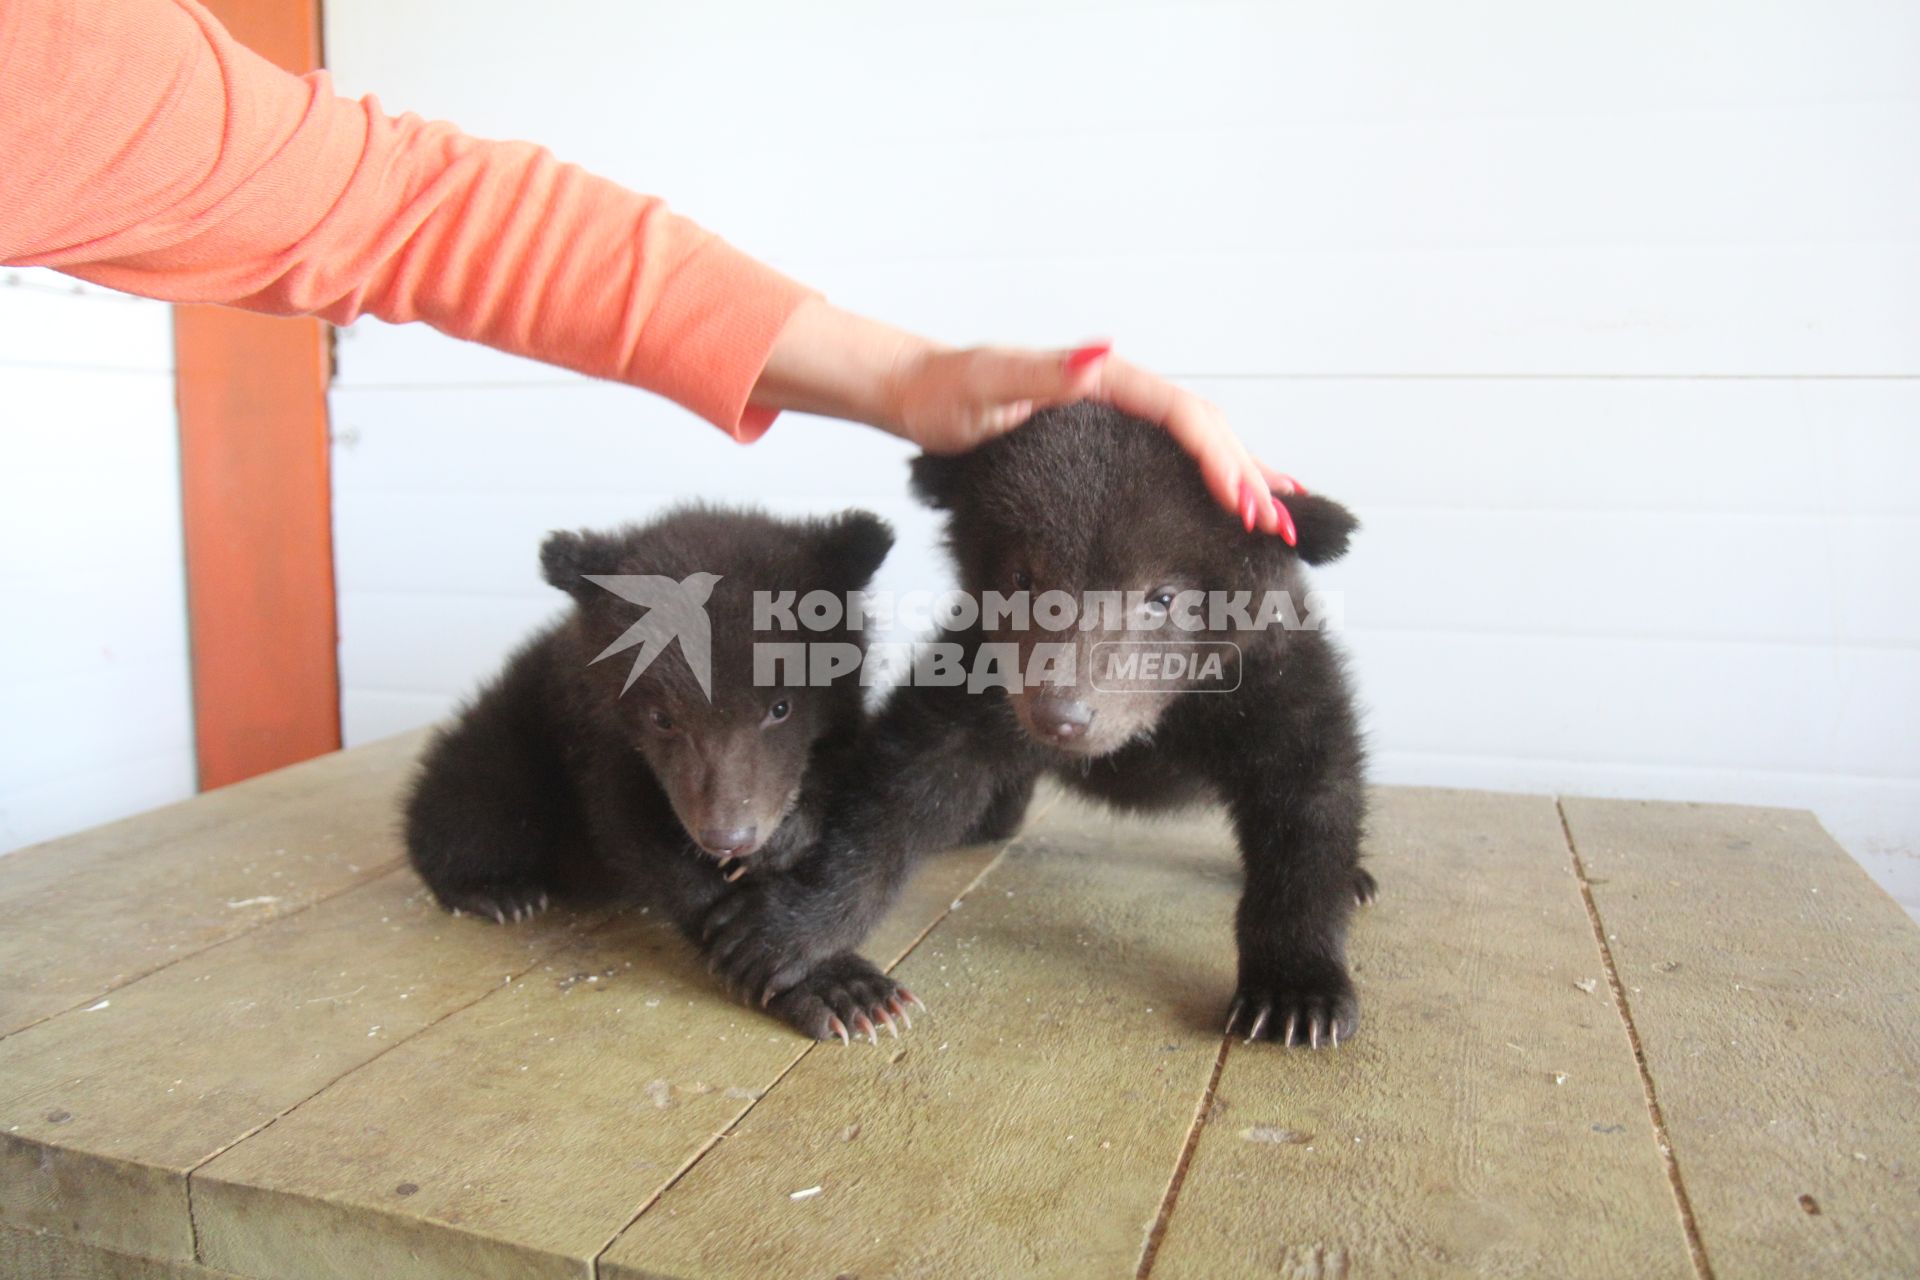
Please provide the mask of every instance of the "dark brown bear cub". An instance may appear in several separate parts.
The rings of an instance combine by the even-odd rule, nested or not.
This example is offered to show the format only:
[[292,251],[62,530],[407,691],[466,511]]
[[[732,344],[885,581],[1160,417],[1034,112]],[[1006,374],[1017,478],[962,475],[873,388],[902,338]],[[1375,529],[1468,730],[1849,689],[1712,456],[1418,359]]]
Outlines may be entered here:
[[[462,715],[431,743],[406,811],[410,860],[444,907],[502,922],[531,916],[555,897],[656,904],[690,934],[733,877],[776,881],[818,838],[827,781],[849,756],[864,715],[857,675],[816,687],[776,683],[755,668],[754,594],[824,590],[839,595],[864,588],[892,545],[889,527],[863,511],[824,520],[791,521],[750,513],[689,507],[647,525],[609,533],[554,533],[540,550],[544,577],[575,600],[568,616],[524,645]],[[771,1007],[805,1033],[824,1039],[899,1014],[910,996],[850,950],[827,958]],[[861,645],[859,633],[840,628],[817,639]]]
[[[1348,918],[1374,887],[1358,860],[1364,812],[1363,750],[1340,653],[1318,623],[1302,567],[1341,556],[1357,523],[1338,503],[1304,495],[1287,499],[1299,545],[1249,531],[1213,504],[1194,465],[1165,431],[1107,408],[1081,403],[1048,411],[967,455],[915,460],[915,491],[946,512],[961,584],[981,607],[973,625],[935,637],[968,673],[1014,671],[1016,679],[903,685],[879,712],[847,774],[819,846],[779,881],[741,881],[712,909],[704,930],[731,983],[776,999],[817,962],[859,941],[917,854],[1011,831],[1042,773],[1119,806],[1147,809],[1208,799],[1224,805],[1233,819],[1247,879],[1237,918],[1239,978],[1225,1021],[1251,1038],[1320,1046],[1354,1034],[1359,1010],[1345,955]],[[995,599],[1031,601],[1026,617],[986,608]]]

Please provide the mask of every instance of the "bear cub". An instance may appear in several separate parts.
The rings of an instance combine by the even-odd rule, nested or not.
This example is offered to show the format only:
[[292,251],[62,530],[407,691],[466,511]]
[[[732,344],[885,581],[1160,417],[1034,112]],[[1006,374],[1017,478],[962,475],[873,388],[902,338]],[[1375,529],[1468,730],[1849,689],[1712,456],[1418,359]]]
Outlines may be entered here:
[[[444,908],[503,923],[533,916],[555,898],[658,905],[689,935],[732,880],[778,878],[818,840],[829,781],[851,753],[864,716],[856,674],[819,687],[756,682],[754,593],[824,590],[840,595],[864,589],[892,545],[891,528],[867,512],[800,521],[694,506],[618,532],[552,533],[540,549],[544,578],[574,599],[566,616],[531,639],[428,748],[404,816],[410,861]],[[850,950],[826,958],[770,1006],[774,1013],[816,1039],[890,1026],[914,997]],[[808,638],[861,645],[861,635],[844,628]]]
[[[1298,542],[1248,530],[1214,504],[1195,465],[1162,428],[1083,402],[1051,409],[966,455],[918,457],[912,465],[916,494],[943,511],[962,588],[984,607],[972,625],[936,635],[974,673],[991,645],[1017,678],[999,683],[902,685],[880,709],[846,775],[819,845],[779,881],[730,886],[702,928],[731,983],[776,998],[820,959],[863,937],[917,856],[958,843],[1010,834],[1042,774],[1118,807],[1147,810],[1204,801],[1224,805],[1233,822],[1246,879],[1237,914],[1238,982],[1224,1021],[1252,1039],[1320,1047],[1354,1034],[1360,1010],[1345,958],[1349,916],[1376,888],[1360,864],[1364,754],[1342,657],[1314,614],[1303,567],[1340,557],[1358,523],[1339,503],[1303,494],[1287,498]],[[1043,606],[1053,592],[1078,605],[1077,622],[1049,627]],[[1026,616],[985,611],[989,593],[1032,602]],[[1292,603],[1261,614],[1277,595]],[[1238,599],[1249,612],[1215,609]]]

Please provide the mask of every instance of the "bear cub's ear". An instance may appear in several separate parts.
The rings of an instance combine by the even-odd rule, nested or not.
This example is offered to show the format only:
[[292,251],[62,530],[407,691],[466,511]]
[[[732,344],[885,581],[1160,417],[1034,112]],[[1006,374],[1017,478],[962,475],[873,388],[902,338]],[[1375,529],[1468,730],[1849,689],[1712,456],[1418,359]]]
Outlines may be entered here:
[[607,574],[615,571],[617,556],[615,544],[603,535],[586,532],[556,531],[549,534],[542,545],[540,554],[543,577],[551,585],[582,601],[592,598],[598,590],[585,576],[589,574]]
[[1357,517],[1340,503],[1316,494],[1297,494],[1281,498],[1293,519],[1298,540],[1296,552],[1308,564],[1318,565],[1338,559],[1348,551],[1350,535],[1360,527]]
[[841,591],[858,591],[869,583],[893,545],[894,533],[886,521],[868,511],[850,510],[820,522],[815,536],[818,555],[831,589]]
[[938,455],[923,453],[910,461],[911,491],[924,503],[937,509],[951,509],[956,499],[964,468],[964,455]]

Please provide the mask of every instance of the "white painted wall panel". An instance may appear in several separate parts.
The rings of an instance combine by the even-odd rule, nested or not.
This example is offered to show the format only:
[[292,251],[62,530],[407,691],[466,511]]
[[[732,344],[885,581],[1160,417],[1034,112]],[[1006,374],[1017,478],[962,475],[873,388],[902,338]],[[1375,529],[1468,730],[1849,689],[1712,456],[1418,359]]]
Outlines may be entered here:
[[[328,54],[343,87],[497,136],[529,137],[678,206],[845,303],[950,339],[1065,343],[1100,334],[1214,397],[1265,456],[1360,510],[1368,531],[1325,581],[1342,591],[1382,778],[1400,781],[1813,806],[1878,875],[1920,907],[1920,537],[1920,7],[1890,2],[1562,6],[1266,3],[673,5],[556,4],[531,31],[519,5],[476,0],[453,26],[426,0],[330,0]],[[559,601],[537,578],[534,549],[546,528],[640,517],[688,494],[808,511],[867,504],[895,521],[902,538],[881,585],[903,589],[945,581],[932,520],[905,497],[903,447],[871,434],[793,416],[744,451],[669,405],[414,330],[364,323],[343,337],[334,406],[345,721],[354,740],[438,715]]]
[[181,542],[177,431],[173,392],[170,311],[164,304],[126,298],[46,272],[0,272],[0,614],[0,852],[186,797],[195,783]]

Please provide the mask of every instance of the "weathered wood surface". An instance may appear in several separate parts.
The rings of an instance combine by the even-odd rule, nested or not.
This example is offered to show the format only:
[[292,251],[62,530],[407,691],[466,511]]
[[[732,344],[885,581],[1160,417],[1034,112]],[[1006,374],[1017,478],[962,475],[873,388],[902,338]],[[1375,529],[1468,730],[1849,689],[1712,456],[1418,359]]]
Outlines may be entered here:
[[1920,1276],[1920,929],[1804,812],[1719,806],[1567,799],[1567,826],[1602,921],[1705,1258],[1721,1276],[1760,1275]]
[[1363,1032],[1333,1054],[1286,1053],[1233,1041],[1152,1271],[1163,1278],[1259,1274],[1686,1276],[1693,1270],[1648,1125],[1641,1087],[1574,882],[1557,811],[1551,798],[1397,789],[1380,793],[1370,821],[1369,864],[1382,884],[1382,898],[1364,912],[1352,946],[1365,1003]]
[[165,1261],[102,1249],[50,1232],[36,1232],[0,1227],[0,1275],[9,1280],[247,1280],[197,1263]]
[[[664,1186],[741,1116],[804,1055],[858,1053],[836,1044],[816,1048],[763,1015],[726,1001],[670,922],[635,913],[581,938],[521,977],[344,1080],[262,1134],[207,1165],[194,1178],[194,1210],[203,1260],[253,1276],[293,1278],[380,1274],[394,1257],[406,1257],[408,1277],[585,1276],[602,1247]],[[945,855],[924,867],[867,949],[886,964],[910,947],[998,853],[985,846]]]
[[117,989],[96,1005],[0,1039],[0,1223],[58,1230],[109,1248],[179,1260],[195,1257],[186,1213],[188,1172],[421,1029],[524,972],[578,926],[565,914],[506,928],[446,917],[408,870],[394,870],[367,884]]
[[715,1149],[612,1246],[600,1268],[604,1278],[783,1274],[801,1259],[807,1274],[974,1276],[1132,1274],[1212,1069],[1232,980],[1230,927],[1238,872],[1222,832],[1111,819],[1077,803],[1062,802],[1012,846],[988,882],[896,971],[934,1010],[907,1039],[868,1052],[811,1054]]
[[975,849],[932,862],[872,947],[934,1006],[898,1043],[815,1047],[721,996],[670,927],[647,915],[552,918],[509,928],[441,916],[402,867],[394,809],[419,738],[348,753],[0,862],[0,1276],[104,1277],[904,1275],[1914,1274],[1920,1267],[1913,1168],[1920,1155],[1915,994],[1920,931],[1801,813],[1590,801],[1551,799],[1383,790],[1368,850],[1384,893],[1357,925],[1353,953],[1367,1008],[1362,1035],[1331,1054],[1221,1043],[1238,875],[1225,829],[1210,818],[1144,823],[1062,804],[1001,854]]
[[424,734],[411,733],[222,789],[164,809],[9,855],[0,866],[0,1036],[95,999],[118,985],[365,881],[394,865],[400,851],[396,840],[365,844],[373,822],[393,827],[396,803]]

